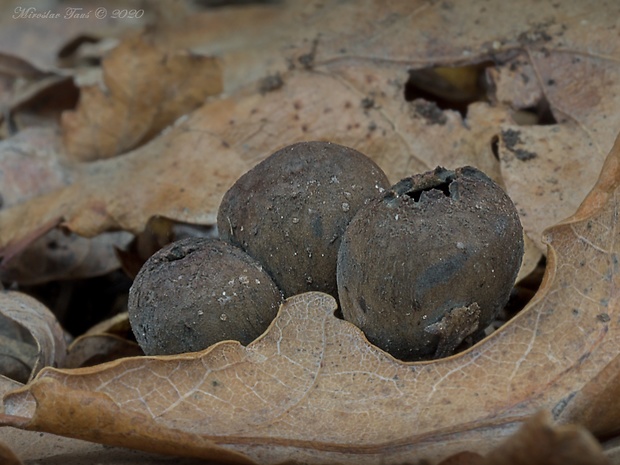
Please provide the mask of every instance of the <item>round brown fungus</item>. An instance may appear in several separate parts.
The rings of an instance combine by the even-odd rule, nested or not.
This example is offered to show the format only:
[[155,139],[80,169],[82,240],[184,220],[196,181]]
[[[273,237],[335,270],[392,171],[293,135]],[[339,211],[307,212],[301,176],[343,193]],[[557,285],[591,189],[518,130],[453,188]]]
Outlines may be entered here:
[[218,227],[221,238],[240,247],[262,264],[287,297],[307,291],[321,291],[337,296],[336,271],[337,253],[345,228],[358,209],[389,187],[387,177],[373,161],[358,151],[333,143],[313,141],[297,143],[277,151],[241,177],[224,196],[218,214]]
[[337,275],[339,296],[344,317],[362,329],[370,341],[401,360],[416,360],[438,358],[450,355],[468,337],[478,333],[490,324],[507,302],[521,263],[523,252],[522,228],[514,204],[501,188],[483,173],[471,166],[452,171],[441,168],[402,180],[382,196],[360,210],[348,226],[339,251]]
[[147,355],[170,354],[198,351],[224,340],[236,340],[245,345],[251,342],[264,332],[275,316],[282,300],[282,295],[270,277],[254,259],[238,248],[219,240],[199,238],[188,238],[170,244],[151,256],[140,270],[130,290],[128,306],[129,319],[135,336],[140,346]]

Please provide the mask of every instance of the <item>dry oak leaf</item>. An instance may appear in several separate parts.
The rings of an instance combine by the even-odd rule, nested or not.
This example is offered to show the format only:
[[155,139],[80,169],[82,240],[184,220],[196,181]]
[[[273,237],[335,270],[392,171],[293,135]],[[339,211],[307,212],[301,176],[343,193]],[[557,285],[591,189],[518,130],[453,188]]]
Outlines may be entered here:
[[60,135],[58,129],[50,128],[29,128],[7,139],[0,141],[0,192],[2,208],[8,208],[33,197],[40,196],[71,183],[71,174],[62,157],[63,150]]
[[[507,191],[519,209],[522,222],[527,234],[544,250],[541,240],[542,231],[558,222],[575,210],[596,181],[600,168],[620,127],[620,68],[618,59],[620,52],[618,41],[600,42],[601,34],[592,34],[586,41],[580,31],[570,29],[567,33],[554,39],[543,50],[529,50],[490,70],[496,90],[496,99],[518,110],[538,107],[547,112],[551,124],[535,126],[502,125],[498,149],[502,173]],[[588,30],[592,25],[585,20],[583,27]]]
[[[56,224],[61,217],[64,226],[79,235],[93,236],[107,230],[121,229],[136,233],[142,231],[150,218],[160,216],[187,223],[214,224],[221,198],[229,187],[244,173],[279,148],[290,143],[312,139],[326,140],[353,147],[368,155],[384,169],[392,181],[441,164],[450,168],[466,163],[478,166],[490,174],[499,173],[499,164],[490,149],[480,150],[475,141],[483,133],[488,134],[488,127],[506,121],[506,111],[482,103],[474,105],[470,117],[473,128],[466,125],[458,112],[447,111],[446,122],[440,127],[431,127],[402,96],[402,85],[406,79],[406,72],[401,75],[401,84],[392,84],[394,76],[390,73],[379,74],[362,90],[389,88],[376,96],[377,108],[365,109],[361,104],[364,94],[335,70],[331,74],[306,71],[291,71],[281,89],[262,95],[252,89],[209,102],[157,138],[124,156],[80,165],[73,184],[0,213],[0,249],[13,247],[46,225]],[[437,149],[437,140],[442,141],[442,150]],[[386,105],[389,99],[397,100],[394,104]],[[452,150],[453,145],[459,146],[461,150]]]
[[[226,92],[232,92],[263,77],[285,72],[292,67],[316,66],[339,60],[353,62],[362,60],[378,64],[390,64],[401,69],[454,65],[491,59],[506,51],[512,55],[516,49],[579,42],[590,44],[610,57],[609,49],[615,46],[615,20],[620,10],[615,2],[564,0],[560,2],[521,1],[518,6],[501,0],[471,0],[445,3],[420,0],[400,0],[388,2],[380,0],[362,0],[351,2],[315,0],[311,1],[283,0],[275,4],[268,2],[241,8],[237,6],[192,12],[180,20],[155,26],[155,39],[162,43],[190,49],[204,54],[221,56],[224,64]],[[590,47],[583,45],[579,50],[587,53]]]
[[92,238],[85,238],[72,233],[67,233],[59,229],[52,229],[48,233],[29,244],[27,248],[8,263],[4,262],[0,268],[0,279],[5,282],[15,282],[25,285],[39,284],[56,280],[85,278],[103,275],[120,267],[119,261],[115,254],[116,248],[122,248],[127,246],[133,238],[131,234],[121,231],[104,233]]
[[526,127],[510,125],[502,126],[498,148],[501,164],[501,169],[507,192],[517,207],[525,233],[542,251],[545,247],[542,240],[543,231],[570,215],[584,198],[595,182],[604,157],[598,150],[593,151],[591,142],[576,125],[570,123],[557,126],[536,126]]
[[4,465],[22,465],[22,463],[19,459],[9,447],[0,440],[0,462]]
[[606,457],[600,444],[588,430],[578,425],[554,425],[551,416],[548,412],[541,411],[525,421],[522,427],[484,457],[476,453],[465,451],[449,457],[438,465],[584,465],[609,465],[613,463]]
[[[191,459],[183,460],[176,457],[168,457],[131,450],[124,448],[116,448],[51,434],[22,430],[6,426],[0,428],[0,442],[10,446],[11,451],[26,464],[47,465],[75,465],[94,464],[117,465],[134,465],[138,464],[159,465],[173,464],[178,465],[196,465],[196,461]],[[0,376],[0,399],[6,393],[17,388],[22,384]],[[0,465],[10,465],[12,462],[5,462],[6,458],[0,454]],[[4,411],[0,405],[0,412]]]
[[176,119],[203,104],[208,96],[219,94],[222,89],[222,73],[218,59],[199,55],[182,50],[171,51],[156,45],[144,34],[137,34],[125,39],[104,58],[102,64],[102,82],[87,85],[81,88],[79,103],[76,110],[65,112],[61,118],[65,145],[68,155],[79,162],[111,157],[134,148],[148,141]]
[[[63,331],[55,317],[49,309],[35,299],[21,292],[1,290],[0,295],[0,324],[5,326],[9,323],[21,326],[31,335],[32,343],[35,347],[35,358],[29,366],[31,380],[44,366],[63,366],[66,354],[66,345]],[[9,320],[6,324],[3,320]]]
[[471,464],[474,465],[610,465],[611,463],[606,457],[599,442],[583,427],[571,424],[558,426],[553,425],[551,415],[547,412],[540,412],[527,420],[519,430],[482,459]]
[[26,126],[57,125],[61,111],[75,105],[77,92],[68,73],[50,72],[45,72],[35,67],[27,61],[15,56],[0,52],[0,106],[2,110],[0,117],[0,134],[4,140],[19,130],[23,130]]
[[[222,342],[198,353],[164,357],[137,357],[77,370],[46,369],[29,385],[5,396],[5,424],[123,446],[214,459],[247,457],[246,461],[274,464],[292,460],[301,463],[397,463],[425,459],[435,462],[465,450],[485,455],[540,409],[551,413],[556,423],[580,423],[586,404],[613,392],[620,352],[619,297],[620,137],[605,163],[599,181],[574,216],[546,231],[546,240],[549,245],[547,271],[541,288],[529,305],[506,325],[469,350],[445,359],[420,363],[401,363],[367,342],[360,330],[334,316],[335,300],[322,293],[307,293],[287,299],[266,333],[246,347],[234,342]],[[601,425],[596,434],[607,435],[620,429],[620,417],[614,408],[607,412],[599,409]]]
[[[381,99],[381,95],[389,86],[365,90],[368,79],[406,62],[411,70],[449,64],[457,65],[493,59],[494,65],[486,68],[492,79],[489,97],[498,108],[516,110],[545,109],[551,115],[545,126],[516,127],[514,121],[493,121],[489,117],[486,134],[470,114],[480,104],[470,105],[463,123],[470,127],[477,137],[456,137],[449,131],[438,130],[437,122],[449,119],[450,112],[429,112],[438,115],[422,134],[414,129],[415,139],[403,136],[412,154],[420,160],[432,160],[429,154],[446,154],[476,146],[477,153],[491,150],[494,138],[508,129],[519,130],[523,136],[521,152],[508,152],[504,143],[500,144],[501,177],[487,159],[479,159],[474,164],[505,186],[512,199],[517,203],[526,232],[544,253],[541,233],[575,211],[596,181],[598,174],[620,128],[620,43],[617,39],[617,18],[620,13],[620,4],[605,1],[605,5],[576,1],[520,3],[518,9],[507,3],[466,1],[452,4],[418,5],[413,2],[391,3],[388,8],[371,1],[366,11],[342,16],[355,19],[356,25],[338,37],[319,36],[314,59],[314,69],[337,69],[363,95],[377,99],[382,112],[395,115],[389,108],[399,104],[399,99]],[[401,134],[409,127],[406,120],[397,117],[390,119]],[[535,10],[540,22],[524,18]],[[363,19],[372,12],[377,19],[364,23]],[[424,138],[424,132],[435,132],[435,138]],[[388,15],[388,10],[411,13]],[[463,164],[472,162],[464,152]],[[312,19],[320,17],[322,12],[318,8]],[[433,34],[433,26],[442,34]],[[370,63],[380,70],[373,72]],[[354,43],[347,42],[353,37],[357,39]],[[446,163],[438,157],[438,164]]]
[[[22,241],[15,251],[5,255],[13,256],[27,247],[25,251],[9,263],[5,260],[0,268],[0,278],[4,281],[14,281],[23,284],[35,284],[57,279],[98,276],[118,268],[120,263],[114,254],[114,247],[124,247],[131,240],[131,235],[124,232],[111,232],[89,239],[57,230],[46,231],[58,221],[50,221],[48,228],[44,226]],[[28,199],[42,195],[71,183],[73,176],[72,171],[64,159],[59,130],[50,128],[29,128],[6,140],[0,142],[0,200],[4,209],[20,204]]]

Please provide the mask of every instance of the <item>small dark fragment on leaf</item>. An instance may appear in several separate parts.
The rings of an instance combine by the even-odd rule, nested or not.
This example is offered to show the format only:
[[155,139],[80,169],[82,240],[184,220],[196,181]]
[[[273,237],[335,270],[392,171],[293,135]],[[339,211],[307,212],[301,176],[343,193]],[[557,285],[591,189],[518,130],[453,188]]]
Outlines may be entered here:
[[536,153],[521,149],[516,149],[518,150],[514,150],[515,155],[519,160],[524,161],[528,161],[537,157]]
[[572,392],[569,394],[564,398],[559,401],[553,408],[551,412],[553,416],[554,419],[557,420],[566,407],[575,396],[577,392]]
[[528,161],[537,157],[537,153],[522,149],[518,149],[514,147],[523,142],[520,138],[520,131],[509,129],[502,131],[502,138],[507,149],[515,154],[516,158],[522,161]]
[[298,59],[299,63],[305,68],[307,69],[311,69],[314,61],[314,54],[312,52],[305,54],[301,55]]
[[279,89],[283,86],[284,82],[279,72],[274,74],[267,76],[260,81],[259,86],[259,92],[263,95],[269,92]]
[[423,117],[429,124],[445,125],[447,121],[447,118],[443,111],[438,107],[436,103],[423,100],[418,100],[413,102],[413,106],[416,113]]
[[375,105],[375,100],[369,97],[366,97],[361,100],[361,107],[364,109],[372,109]]
[[298,61],[304,68],[309,70],[313,68],[318,44],[318,38],[313,40],[312,45],[310,52],[304,54],[298,57]]
[[554,38],[546,30],[554,23],[550,22],[533,25],[535,26],[529,31],[521,33],[518,37],[518,41],[524,45],[531,45],[535,44],[549,42]]
[[504,142],[507,149],[513,151],[515,145],[522,143],[520,136],[520,131],[513,130],[510,129],[502,131],[502,138]]
[[606,323],[610,321],[611,319],[608,313],[602,313],[597,315],[597,319],[602,322]]

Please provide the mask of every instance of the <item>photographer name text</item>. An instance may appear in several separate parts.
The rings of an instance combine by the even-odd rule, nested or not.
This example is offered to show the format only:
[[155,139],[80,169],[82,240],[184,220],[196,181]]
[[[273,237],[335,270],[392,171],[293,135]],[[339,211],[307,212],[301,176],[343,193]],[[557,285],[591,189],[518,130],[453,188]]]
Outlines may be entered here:
[[89,19],[93,18],[102,19],[108,17],[112,19],[140,19],[144,14],[144,10],[140,9],[113,9],[110,11],[103,7],[99,7],[94,9],[88,9],[77,7],[68,7],[62,12],[57,12],[50,10],[40,11],[35,7],[15,7],[12,19],[49,19],[53,20],[62,19],[66,20],[79,19]]

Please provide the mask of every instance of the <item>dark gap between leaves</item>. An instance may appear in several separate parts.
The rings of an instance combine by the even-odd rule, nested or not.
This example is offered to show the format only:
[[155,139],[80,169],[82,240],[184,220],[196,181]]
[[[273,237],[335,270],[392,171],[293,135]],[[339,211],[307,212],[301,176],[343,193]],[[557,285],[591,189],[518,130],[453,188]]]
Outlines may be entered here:
[[556,125],[558,122],[553,114],[549,101],[543,96],[537,103],[537,104],[530,107],[524,108],[513,113],[513,119],[516,124],[524,126],[535,125],[540,125],[544,126],[549,125]]
[[56,316],[62,325],[72,336],[76,337],[84,333],[94,325],[117,314],[126,310],[126,301],[132,280],[120,270],[116,270],[105,275],[98,277],[57,281],[52,281],[42,284],[20,286],[20,290],[34,297],[48,307]]
[[465,118],[467,111],[467,106],[476,101],[488,101],[487,94],[486,69],[494,65],[492,61],[459,67],[432,67],[413,70],[409,70],[409,77],[404,86],[404,97],[406,101],[413,101],[419,98],[434,103],[442,110],[456,110]]
[[490,142],[491,148],[491,150],[495,158],[495,159],[499,161],[499,137],[500,136],[497,135],[493,136]]

